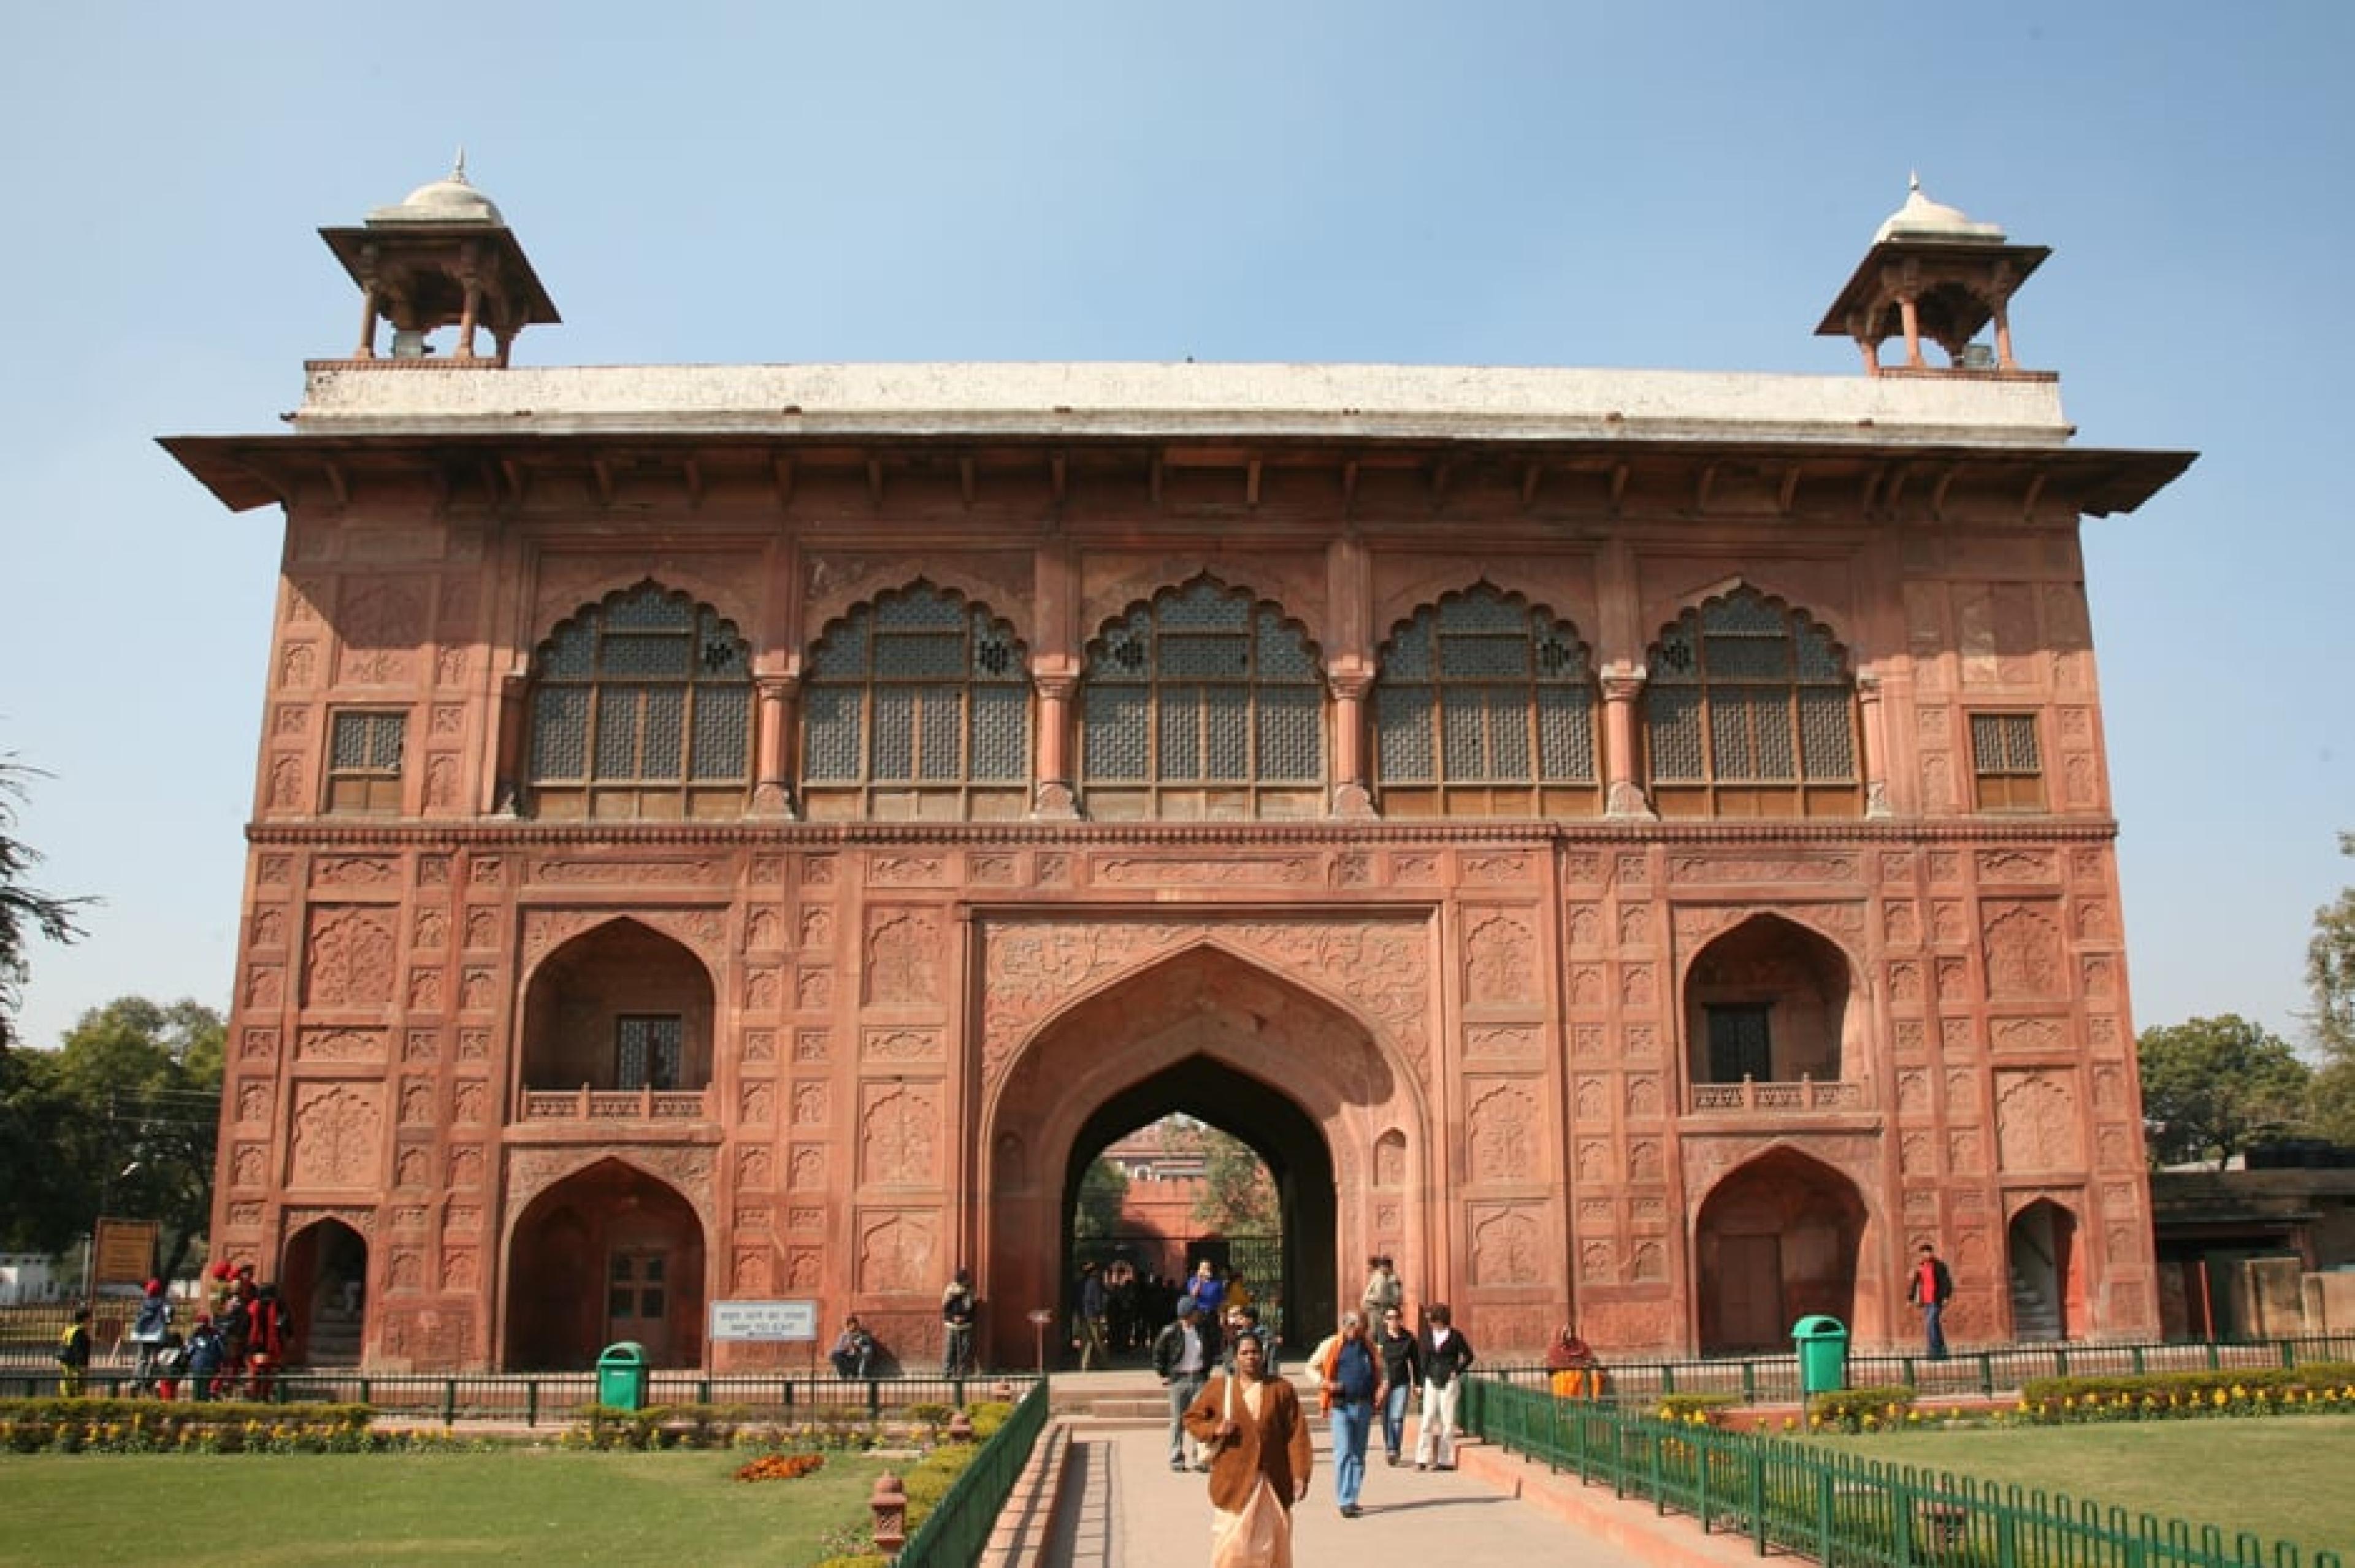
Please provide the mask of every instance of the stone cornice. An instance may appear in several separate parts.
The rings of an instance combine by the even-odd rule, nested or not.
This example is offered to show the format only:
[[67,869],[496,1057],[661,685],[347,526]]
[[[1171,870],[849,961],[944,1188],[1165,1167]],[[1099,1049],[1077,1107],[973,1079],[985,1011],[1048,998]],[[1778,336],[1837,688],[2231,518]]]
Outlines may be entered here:
[[1335,845],[1351,848],[1455,843],[1533,847],[1849,846],[1904,848],[1958,845],[2107,844],[2117,836],[2115,820],[2107,817],[2031,822],[1968,818],[1766,822],[1568,821],[1549,823],[1465,821],[1392,823],[1370,819],[1305,823],[795,823],[750,819],[736,823],[549,824],[508,820],[454,823],[271,823],[248,826],[249,843],[272,848],[498,850],[599,847],[621,851],[682,847],[763,848],[801,851],[913,844],[980,847],[1025,846],[1060,849],[1138,846],[1247,848],[1294,845]]
[[[1091,513],[1183,522],[1197,501],[1245,505],[1266,523],[1286,517],[1334,526],[1395,515],[1419,525],[1436,516],[1615,520],[1623,517],[1768,521],[1960,521],[2030,526],[2133,509],[2185,470],[2197,454],[1974,440],[1965,432],[1881,431],[1868,421],[1832,439],[1765,426],[1717,437],[1555,432],[1512,435],[1460,429],[1409,434],[1356,430],[1307,437],[1284,432],[1202,436],[972,431],[815,435],[727,431],[603,432],[533,430],[368,431],[164,439],[162,444],[232,510],[278,504],[340,514],[383,506],[569,524],[663,508],[749,528],[847,515],[902,525],[902,496],[927,497],[951,514],[1036,516],[1047,503],[1082,523]],[[939,465],[951,457],[973,474],[968,490],[945,488]],[[1212,489],[1181,498],[1173,476],[1184,474]],[[1281,495],[1253,475],[1287,475]]]

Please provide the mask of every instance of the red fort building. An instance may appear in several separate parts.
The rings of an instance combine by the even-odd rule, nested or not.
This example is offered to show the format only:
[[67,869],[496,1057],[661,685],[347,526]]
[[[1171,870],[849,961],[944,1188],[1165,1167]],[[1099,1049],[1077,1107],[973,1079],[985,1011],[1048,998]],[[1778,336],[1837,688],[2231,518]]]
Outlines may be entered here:
[[1280,1194],[1281,1278],[1261,1281],[1290,1325],[1328,1326],[1370,1253],[1392,1254],[1413,1303],[1443,1299],[1490,1355],[1538,1349],[1567,1317],[1608,1355],[1785,1349],[1798,1316],[1828,1312],[1867,1346],[1912,1340],[1907,1262],[1926,1239],[1952,1262],[1955,1340],[2152,1336],[2160,1323],[2105,757],[2078,525],[2146,502],[2191,455],[2074,446],[2053,375],[2015,362],[2009,302],[2047,253],[1915,193],[1881,229],[1817,330],[1857,343],[1862,372],[1830,377],[1353,365],[943,364],[532,368],[511,351],[558,312],[499,209],[459,174],[324,237],[365,296],[357,347],[313,363],[287,430],[165,443],[227,507],[277,509],[285,531],[256,774],[222,1114],[214,1245],[282,1280],[310,1359],[395,1370],[574,1368],[629,1339],[664,1367],[753,1368],[786,1351],[710,1338],[717,1303],[791,1299],[861,1316],[911,1368],[937,1360],[943,1282],[974,1270],[985,1364],[1030,1363],[1029,1310],[1063,1301],[1079,1175],[1109,1143],[1174,1111],[1216,1124],[1261,1153]]

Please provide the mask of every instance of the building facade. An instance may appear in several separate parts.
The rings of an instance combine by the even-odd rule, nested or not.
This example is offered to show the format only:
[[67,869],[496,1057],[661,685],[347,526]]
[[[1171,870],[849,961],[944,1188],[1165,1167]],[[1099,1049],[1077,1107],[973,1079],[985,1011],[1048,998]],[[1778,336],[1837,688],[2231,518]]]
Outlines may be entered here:
[[662,1364],[744,1367],[804,1352],[707,1340],[713,1301],[790,1298],[859,1314],[911,1365],[936,1351],[940,1287],[960,1264],[976,1272],[988,1360],[1029,1363],[1028,1310],[1060,1303],[1078,1173],[1106,1144],[1172,1110],[1213,1122],[1263,1152],[1282,1192],[1286,1321],[1324,1325],[1374,1252],[1495,1349],[1538,1348],[1567,1314],[1608,1353],[1777,1348],[1801,1313],[1832,1312],[1866,1344],[1906,1339],[1905,1260],[1934,1238],[1957,1274],[1955,1337],[2147,1335],[2159,1320],[2100,711],[2077,528],[2150,497],[2190,455],[2073,447],[2053,378],[2013,362],[2007,303],[2043,254],[1913,195],[1826,319],[1865,350],[1866,374],[1842,378],[1337,366],[950,365],[528,368],[511,362],[516,335],[556,312],[496,208],[458,175],[327,239],[367,296],[358,350],[313,364],[289,431],[165,443],[230,508],[279,507],[285,528],[224,1101],[215,1245],[272,1271],[336,1351],[387,1369],[583,1366],[610,1339],[639,1339]]

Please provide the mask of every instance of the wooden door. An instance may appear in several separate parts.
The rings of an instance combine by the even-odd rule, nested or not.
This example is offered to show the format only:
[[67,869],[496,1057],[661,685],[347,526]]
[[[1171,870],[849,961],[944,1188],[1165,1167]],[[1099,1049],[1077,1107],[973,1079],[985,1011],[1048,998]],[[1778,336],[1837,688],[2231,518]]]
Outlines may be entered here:
[[1718,1317],[1722,1338],[1719,1349],[1778,1349],[1787,1348],[1790,1326],[1784,1307],[1780,1240],[1770,1235],[1723,1235],[1718,1238]]
[[664,1250],[648,1248],[616,1248],[609,1255],[606,1344],[630,1340],[642,1344],[652,1366],[666,1365],[669,1348],[667,1254]]

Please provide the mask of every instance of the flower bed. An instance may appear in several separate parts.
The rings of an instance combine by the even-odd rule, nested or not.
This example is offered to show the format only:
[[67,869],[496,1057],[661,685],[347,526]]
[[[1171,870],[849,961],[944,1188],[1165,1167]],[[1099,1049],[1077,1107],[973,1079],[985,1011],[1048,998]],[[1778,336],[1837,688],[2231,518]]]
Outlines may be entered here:
[[2293,1414],[2314,1412],[2355,1412],[2355,1362],[2317,1363],[2296,1368],[2152,1373],[2140,1376],[2094,1377],[2034,1380],[2026,1384],[2012,1413],[2015,1418],[2036,1424],[2179,1419],[2198,1417]]

